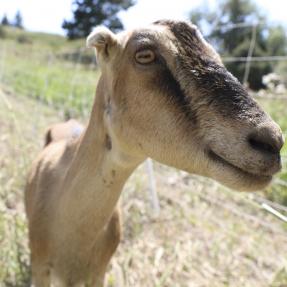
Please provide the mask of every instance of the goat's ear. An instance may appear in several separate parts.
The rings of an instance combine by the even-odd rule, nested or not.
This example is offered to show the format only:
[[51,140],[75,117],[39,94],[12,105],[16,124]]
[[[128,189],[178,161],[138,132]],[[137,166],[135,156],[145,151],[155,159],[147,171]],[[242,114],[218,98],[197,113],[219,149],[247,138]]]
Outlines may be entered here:
[[87,47],[90,48],[96,48],[97,54],[103,54],[107,58],[112,47],[116,46],[117,42],[117,39],[115,34],[107,28],[103,26],[97,26],[91,33],[87,38]]

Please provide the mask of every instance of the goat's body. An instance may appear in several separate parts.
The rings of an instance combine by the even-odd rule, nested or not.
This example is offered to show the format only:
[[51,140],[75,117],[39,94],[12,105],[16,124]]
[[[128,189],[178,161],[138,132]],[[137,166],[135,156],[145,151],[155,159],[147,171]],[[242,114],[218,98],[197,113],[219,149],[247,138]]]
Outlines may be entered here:
[[44,149],[34,163],[30,172],[26,186],[25,195],[26,211],[29,223],[29,235],[31,251],[32,269],[34,279],[36,286],[49,286],[52,276],[64,286],[76,286],[80,283],[84,282],[92,286],[102,286],[106,267],[120,240],[121,233],[119,209],[115,209],[111,218],[101,231],[95,236],[92,249],[87,252],[83,252],[83,249],[73,247],[86,245],[84,235],[77,237],[79,240],[70,242],[59,240],[64,231],[59,230],[56,220],[57,209],[57,202],[63,193],[63,182],[77,149],[77,141],[73,140],[67,132],[66,139],[62,138],[49,143]]
[[28,216],[33,278],[36,287],[50,287],[51,276],[57,278],[63,286],[79,286],[86,283],[91,286],[102,286],[106,267],[119,242],[121,233],[119,215],[116,205],[125,182],[138,165],[148,157],[183,170],[212,178],[230,187],[243,190],[257,190],[265,187],[280,168],[280,150],[283,144],[282,134],[279,128],[258,106],[238,81],[226,70],[215,51],[202,37],[194,26],[184,22],[170,21],[159,21],[150,27],[116,35],[106,29],[98,28],[88,38],[88,45],[96,48],[102,72],[98,85],[94,104],[87,128],[78,139],[79,126],[74,120],[50,128],[46,136],[46,146],[32,167],[26,189],[26,207]]

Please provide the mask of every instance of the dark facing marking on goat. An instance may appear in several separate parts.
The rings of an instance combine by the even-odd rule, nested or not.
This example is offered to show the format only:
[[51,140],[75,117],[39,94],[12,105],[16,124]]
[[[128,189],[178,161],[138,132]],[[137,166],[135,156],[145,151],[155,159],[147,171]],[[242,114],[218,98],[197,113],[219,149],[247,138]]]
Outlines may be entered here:
[[160,67],[156,73],[155,78],[157,83],[155,83],[153,78],[153,84],[154,88],[160,89],[160,92],[167,95],[169,101],[176,104],[176,105],[193,124],[196,124],[197,120],[196,117],[196,113],[192,109],[190,102],[192,97],[187,97],[181,88],[179,83],[173,75],[166,63],[164,59],[161,59]]
[[167,21],[163,20],[154,23],[156,24],[168,26],[170,30],[174,35],[176,39],[174,44],[176,45],[179,51],[177,58],[177,63],[176,76],[179,80],[180,85],[184,88],[185,93],[195,88],[202,95],[190,103],[197,104],[211,106],[217,109],[222,116],[226,116],[236,118],[250,117],[251,113],[253,118],[259,118],[264,115],[263,111],[259,108],[255,101],[250,97],[244,87],[240,84],[238,80],[229,73],[224,66],[216,62],[211,54],[212,52],[208,50],[199,35],[195,26],[192,26],[185,22],[181,22]]

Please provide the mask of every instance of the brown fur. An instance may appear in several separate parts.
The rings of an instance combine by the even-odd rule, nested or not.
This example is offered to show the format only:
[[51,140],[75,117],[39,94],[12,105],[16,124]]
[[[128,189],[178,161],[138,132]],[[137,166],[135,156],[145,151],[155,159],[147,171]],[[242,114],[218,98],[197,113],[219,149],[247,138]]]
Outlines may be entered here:
[[280,129],[262,110],[239,83],[223,66],[217,53],[203,39],[196,27],[184,22],[160,21],[148,27],[116,35],[106,29],[98,28],[88,37],[88,45],[95,47],[102,72],[98,85],[94,104],[88,126],[79,138],[73,140],[67,124],[50,129],[46,141],[46,146],[34,163],[28,177],[25,196],[29,227],[33,280],[36,286],[50,286],[52,280],[57,281],[63,286],[103,286],[106,267],[120,240],[121,233],[119,212],[116,205],[124,184],[137,165],[149,157],[192,173],[208,176],[230,187],[241,190],[256,190],[266,186],[281,166],[279,152],[284,142]]

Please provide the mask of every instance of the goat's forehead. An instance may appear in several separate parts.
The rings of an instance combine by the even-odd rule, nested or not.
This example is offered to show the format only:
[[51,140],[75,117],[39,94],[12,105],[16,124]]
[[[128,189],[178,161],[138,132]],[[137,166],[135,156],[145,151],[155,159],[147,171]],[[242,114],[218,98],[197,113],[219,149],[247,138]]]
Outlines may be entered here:
[[172,34],[167,27],[162,27],[154,25],[150,25],[142,28],[138,28],[125,32],[126,33],[122,35],[123,42],[124,44],[128,44],[132,42],[143,43],[150,41],[156,44],[157,43],[161,43],[165,40],[166,40],[173,35]]
[[[142,28],[138,28],[133,30],[124,32],[120,36],[123,47],[124,46],[134,43],[140,44],[143,43],[151,42],[156,45],[170,46],[171,42],[173,46],[185,46],[187,45],[191,47],[195,45],[199,48],[198,44],[200,43],[202,48],[203,46],[208,45],[195,25],[188,23],[184,22],[168,21],[159,21],[152,24]],[[183,38],[185,40],[183,43]]]
[[221,65],[222,64],[220,57],[213,48],[203,37],[197,26],[193,25],[192,23],[183,21],[162,20],[154,23],[155,25],[167,27],[173,36],[175,40],[174,42],[176,46],[180,48],[180,53],[184,52],[187,56],[192,58],[196,57],[197,58],[206,57],[211,59]]

